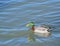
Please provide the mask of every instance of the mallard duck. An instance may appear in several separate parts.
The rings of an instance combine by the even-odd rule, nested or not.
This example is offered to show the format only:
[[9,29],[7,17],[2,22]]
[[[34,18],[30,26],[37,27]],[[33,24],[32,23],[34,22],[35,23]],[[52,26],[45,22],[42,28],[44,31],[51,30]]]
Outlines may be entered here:
[[34,22],[30,22],[26,24],[27,28],[28,26],[32,27],[29,29],[32,30],[34,33],[35,34],[43,36],[49,36],[50,34],[50,27],[48,27],[48,26],[44,24],[40,26],[35,26]]

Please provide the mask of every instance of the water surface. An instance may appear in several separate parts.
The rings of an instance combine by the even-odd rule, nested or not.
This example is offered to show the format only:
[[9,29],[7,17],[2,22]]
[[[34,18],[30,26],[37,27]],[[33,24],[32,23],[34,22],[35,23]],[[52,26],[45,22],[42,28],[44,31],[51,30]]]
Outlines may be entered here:
[[[60,0],[0,0],[0,46],[60,46]],[[54,26],[55,27],[52,32],[52,33],[49,37],[45,38],[41,37],[35,37],[36,41],[34,42],[28,42],[27,37],[28,28],[26,27],[25,26],[26,23],[30,21],[34,21],[37,26],[43,24],[49,24]]]

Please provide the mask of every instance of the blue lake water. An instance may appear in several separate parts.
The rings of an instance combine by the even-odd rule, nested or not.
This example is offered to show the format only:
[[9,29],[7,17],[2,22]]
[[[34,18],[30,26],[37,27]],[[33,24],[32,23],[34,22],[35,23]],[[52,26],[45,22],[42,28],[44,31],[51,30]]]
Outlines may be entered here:
[[[0,46],[60,46],[60,0],[0,0]],[[28,30],[27,32],[28,28],[24,25],[28,22],[30,21],[34,21],[36,25],[47,24],[53,25],[55,28],[54,27],[50,36],[46,38],[40,37],[36,37],[35,39],[37,40],[34,42],[28,42],[27,38]]]

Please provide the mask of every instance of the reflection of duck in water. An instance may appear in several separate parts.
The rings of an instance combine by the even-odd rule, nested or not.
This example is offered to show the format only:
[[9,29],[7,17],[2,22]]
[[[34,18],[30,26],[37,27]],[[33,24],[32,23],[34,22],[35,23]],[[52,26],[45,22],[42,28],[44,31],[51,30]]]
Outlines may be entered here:
[[49,26],[44,24],[40,26],[35,26],[34,22],[30,22],[26,24],[27,28],[29,26],[31,26],[30,30],[31,30],[35,33],[33,34],[44,36],[49,36],[50,34],[50,27],[47,27]]

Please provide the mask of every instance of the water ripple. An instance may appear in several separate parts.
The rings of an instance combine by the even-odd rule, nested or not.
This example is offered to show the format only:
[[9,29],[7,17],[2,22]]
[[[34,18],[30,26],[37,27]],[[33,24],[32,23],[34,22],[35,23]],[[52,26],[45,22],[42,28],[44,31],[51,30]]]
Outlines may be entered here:
[[[22,46],[20,45],[25,46],[46,46],[44,45],[51,46],[57,46],[58,45],[59,46],[60,44],[59,40],[60,42],[60,1],[58,0],[0,0],[0,45],[3,46]],[[30,21],[34,21],[36,25],[47,24],[53,25],[55,28],[54,28],[52,33],[50,37],[46,38],[38,37],[36,37],[36,41],[34,42],[28,42],[27,37],[28,31],[26,31],[30,28],[25,27],[25,24]]]

